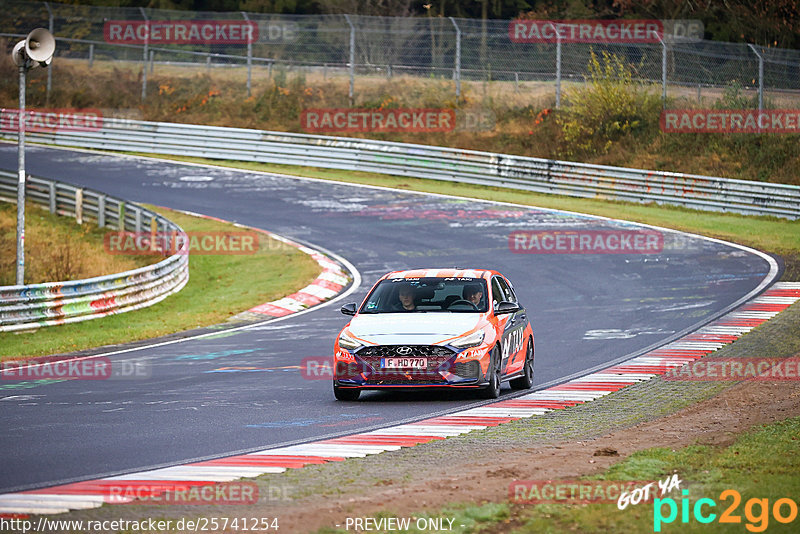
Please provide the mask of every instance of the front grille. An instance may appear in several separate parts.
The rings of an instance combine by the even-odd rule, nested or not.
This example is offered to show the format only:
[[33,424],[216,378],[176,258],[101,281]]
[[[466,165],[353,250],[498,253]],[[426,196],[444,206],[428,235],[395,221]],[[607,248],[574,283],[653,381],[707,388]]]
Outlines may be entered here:
[[[430,384],[447,383],[446,379],[438,372],[439,368],[454,357],[456,353],[449,348],[432,345],[382,345],[362,348],[355,354],[371,368],[366,383],[373,385],[393,385],[423,383]],[[381,359],[391,357],[427,358],[427,369],[411,369],[405,370],[381,368]]]
[[380,345],[361,348],[356,354],[361,358],[371,363],[376,358],[379,363],[380,358],[393,357],[424,357],[429,359],[429,363],[433,358],[438,361],[437,365],[446,361],[454,356],[455,352],[446,347],[433,345]]

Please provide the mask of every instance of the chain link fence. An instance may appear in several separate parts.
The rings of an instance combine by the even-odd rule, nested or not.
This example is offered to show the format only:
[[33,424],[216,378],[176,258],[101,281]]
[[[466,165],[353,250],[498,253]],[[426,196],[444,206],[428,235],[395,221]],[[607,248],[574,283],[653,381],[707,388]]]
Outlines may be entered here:
[[[148,95],[148,77],[165,68],[185,67],[196,70],[228,67],[246,70],[248,94],[252,89],[253,72],[265,70],[270,77],[275,66],[290,70],[301,69],[329,76],[349,76],[351,103],[357,95],[356,78],[406,76],[452,80],[455,96],[461,96],[461,81],[504,82],[545,85],[560,104],[562,82],[584,82],[591,53],[609,52],[620,56],[633,66],[639,81],[660,87],[665,103],[668,96],[691,98],[718,97],[731,88],[747,107],[785,107],[800,99],[800,51],[760,47],[752,45],[676,38],[667,34],[656,43],[515,42],[512,36],[512,21],[464,19],[437,17],[378,17],[347,15],[283,15],[237,12],[206,12],[70,5],[16,0],[5,0],[0,36],[8,38],[10,46],[34,27],[47,27],[57,38],[56,58],[86,61],[90,66],[99,61],[112,62],[117,66],[128,65],[141,73],[143,99]],[[189,30],[197,30],[198,39],[176,39],[176,22],[193,25]],[[48,72],[48,94],[52,83],[52,74]],[[203,23],[212,28],[204,34]]]

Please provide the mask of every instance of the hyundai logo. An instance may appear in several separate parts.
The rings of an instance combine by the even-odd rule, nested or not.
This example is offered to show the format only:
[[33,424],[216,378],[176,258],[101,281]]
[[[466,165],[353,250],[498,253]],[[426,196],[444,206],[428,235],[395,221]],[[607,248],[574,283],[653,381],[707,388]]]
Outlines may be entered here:
[[397,354],[402,356],[406,356],[412,353],[412,348],[408,346],[401,346],[395,349]]

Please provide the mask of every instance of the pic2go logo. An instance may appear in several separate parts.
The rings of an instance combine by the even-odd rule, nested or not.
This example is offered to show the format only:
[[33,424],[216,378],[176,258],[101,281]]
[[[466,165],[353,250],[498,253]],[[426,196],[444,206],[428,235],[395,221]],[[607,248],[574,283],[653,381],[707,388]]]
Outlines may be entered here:
[[[770,515],[779,523],[786,524],[793,522],[798,516],[798,504],[790,498],[782,498],[775,500],[770,509],[770,500],[766,498],[751,498],[744,504],[744,514],[747,521],[745,528],[751,532],[763,532],[768,528]],[[680,505],[681,523],[686,524],[690,523],[690,511],[697,522],[705,524],[712,523],[717,519],[717,515],[709,510],[716,507],[717,503],[711,498],[702,498],[698,500],[691,506],[688,498],[689,490],[682,490],[683,497]],[[679,510],[678,503],[672,498],[659,499],[654,499],[653,517],[653,524],[654,532],[661,532],[663,524],[673,523],[677,518]],[[728,489],[721,492],[719,496],[719,501],[733,500],[719,517],[718,523],[741,524],[742,518],[736,512],[743,499],[737,490]],[[665,506],[668,511],[665,517]]]

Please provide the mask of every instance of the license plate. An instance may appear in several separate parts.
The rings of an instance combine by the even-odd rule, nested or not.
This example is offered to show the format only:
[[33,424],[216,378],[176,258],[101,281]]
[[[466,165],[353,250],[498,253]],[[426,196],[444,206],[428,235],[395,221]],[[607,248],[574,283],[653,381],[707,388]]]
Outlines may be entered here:
[[427,358],[390,357],[392,358],[382,358],[382,368],[402,368],[423,369],[427,368]]

